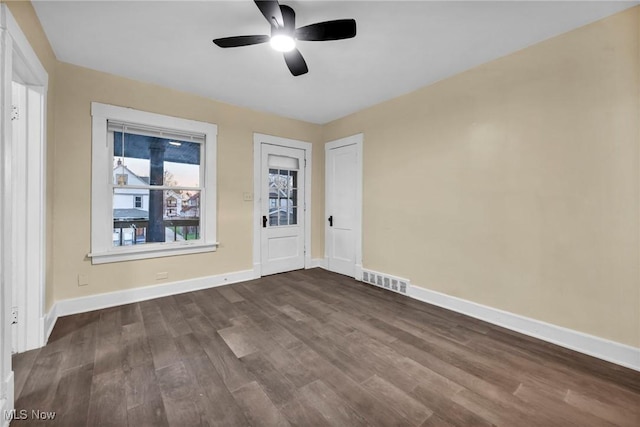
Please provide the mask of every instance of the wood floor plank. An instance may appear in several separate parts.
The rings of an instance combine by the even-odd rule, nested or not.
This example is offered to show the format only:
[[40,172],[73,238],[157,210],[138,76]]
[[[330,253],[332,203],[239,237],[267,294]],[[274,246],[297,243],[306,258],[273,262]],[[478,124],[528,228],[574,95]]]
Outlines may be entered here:
[[419,426],[434,413],[434,412],[392,384],[376,375],[361,384],[362,386],[373,394],[382,396],[384,400],[388,401],[393,409],[402,415],[412,425]]
[[182,359],[184,364],[191,377],[194,384],[198,384],[202,391],[198,396],[199,406],[210,424],[220,426],[247,425],[247,420],[242,409],[229,391],[225,386],[224,382],[213,366],[209,359],[204,352],[198,353],[192,353],[192,356]]
[[597,417],[619,426],[627,426],[631,427],[640,425],[640,397],[636,405],[632,405],[625,407],[615,406],[574,391],[569,390],[564,397],[564,401],[568,404]]
[[300,401],[304,402],[305,406],[312,407],[326,420],[328,425],[361,426],[369,425],[367,421],[340,398],[332,389],[327,386],[319,379],[299,389],[297,397]]
[[[415,300],[320,269],[311,269],[279,274],[245,282],[59,318],[45,348],[14,356],[16,409],[56,411],[56,418],[50,425],[89,426],[109,425],[126,426],[289,426],[477,426],[640,426],[640,373]],[[19,425],[38,424],[28,420]]]
[[154,336],[149,338],[149,345],[156,370],[158,370],[176,363],[179,359],[179,353],[174,338],[167,334],[168,335],[162,335]]
[[233,326],[218,330],[217,332],[237,357],[240,358],[259,351],[260,350],[253,338],[256,335],[251,326]]
[[142,321],[142,317],[139,304],[135,303],[133,304],[129,304],[120,306],[121,325],[127,325],[133,323],[137,323]]
[[61,378],[60,366],[64,362],[65,354],[60,351],[53,352],[48,354],[44,351],[40,351],[27,378],[19,396],[17,396],[15,405],[16,409],[26,409],[30,411],[36,405],[43,408],[51,407],[54,400],[58,384]]
[[473,426],[479,427],[484,426],[490,426],[493,424],[477,414],[471,411],[451,400],[451,397],[461,390],[456,391],[452,394],[444,393],[436,387],[427,387],[419,385],[410,395],[428,408],[437,408],[437,417],[432,419],[430,423],[434,423],[436,419],[443,420],[446,424],[460,427]]
[[94,363],[97,340],[97,326],[98,322],[92,322],[82,326],[70,333],[69,346],[70,346],[69,351],[67,351],[64,363],[61,369],[69,369]]
[[260,353],[252,353],[241,358],[241,360],[248,370],[252,373],[256,380],[267,393],[274,404],[279,407],[285,404],[292,399],[296,392],[297,388],[287,377],[278,371],[267,357]]
[[[176,301],[175,296],[169,296],[156,300],[162,314],[168,333],[173,337],[175,337],[192,332],[192,331],[181,310]],[[184,293],[180,297],[185,298]]]
[[240,302],[246,300],[242,296],[231,287],[229,286],[223,286],[225,287],[220,287],[217,289],[220,294],[228,301],[232,303]]
[[116,427],[127,425],[127,415],[125,383],[125,377],[122,369],[116,369],[94,375],[90,392],[90,401],[88,413],[88,425],[95,426],[111,426]]
[[166,426],[168,423],[160,390],[159,384],[152,361],[133,367],[131,370],[125,373],[125,388],[127,411],[127,418],[130,426]]
[[359,384],[347,376],[343,374],[341,370],[307,346],[303,345],[295,349],[294,355],[304,366],[308,366],[314,373],[319,378],[333,390],[341,399],[365,418],[371,425],[392,426],[406,426],[407,420],[396,414],[389,405],[389,402],[371,393],[365,389]]
[[207,417],[199,410],[197,396],[201,392],[200,387],[192,383],[190,375],[182,362],[177,362],[171,365],[161,368],[156,371],[163,402],[167,417],[168,424],[172,426],[185,425],[194,426],[203,425],[203,421]]
[[15,396],[20,396],[35,362],[40,352],[40,349],[35,349],[29,351],[13,355],[12,360],[12,367],[14,371],[14,390]]
[[144,323],[140,322],[130,323],[122,327],[122,337],[124,349],[123,360],[124,369],[132,368],[153,361],[153,356],[145,330]]
[[205,317],[201,316],[189,320],[194,331],[194,336],[199,342],[215,369],[222,379],[229,391],[233,391],[240,387],[249,383],[254,380],[253,376],[248,372],[243,364],[235,355],[215,329],[211,323]]
[[233,395],[237,403],[242,407],[247,420],[252,425],[259,426],[288,427],[290,424],[280,411],[273,403],[257,382],[253,381],[233,391]]
[[570,405],[563,399],[563,396],[557,396],[556,393],[548,393],[538,387],[525,384],[521,384],[514,394],[517,397],[525,402],[532,408],[537,409],[540,414],[540,420],[547,424],[552,422],[564,425],[572,423],[582,426],[598,426],[607,427],[615,425],[615,424],[594,416],[578,407]]
[[91,394],[84,391],[90,390],[93,379],[93,363],[88,364],[68,369],[61,373],[61,377],[56,392],[52,407],[57,408],[63,408],[62,412],[56,413],[56,422],[63,426],[83,425],[87,419],[89,408]]

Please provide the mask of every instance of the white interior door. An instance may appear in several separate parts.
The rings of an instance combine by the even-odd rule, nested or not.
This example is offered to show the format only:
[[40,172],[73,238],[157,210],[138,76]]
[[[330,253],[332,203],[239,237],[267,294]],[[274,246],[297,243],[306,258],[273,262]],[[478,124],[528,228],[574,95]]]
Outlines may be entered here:
[[362,139],[362,134],[328,143],[325,152],[326,176],[326,231],[325,235],[327,262],[327,267],[331,271],[357,278],[361,273],[362,263],[361,259],[362,165],[361,159]]
[[305,150],[265,144],[261,144],[261,275],[267,275],[305,268],[305,215],[304,211],[305,189]]

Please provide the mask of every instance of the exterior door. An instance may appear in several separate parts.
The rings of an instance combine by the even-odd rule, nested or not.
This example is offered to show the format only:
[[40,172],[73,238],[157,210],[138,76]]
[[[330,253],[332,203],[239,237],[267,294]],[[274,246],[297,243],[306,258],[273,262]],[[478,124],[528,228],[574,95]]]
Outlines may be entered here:
[[304,212],[305,188],[305,150],[272,145],[262,143],[261,151],[261,275],[267,275],[305,268],[305,216]]
[[327,268],[331,271],[359,279],[359,272],[362,268],[361,253],[361,214],[362,198],[361,187],[362,177],[361,148],[362,134],[328,143],[325,150],[326,178],[326,242]]

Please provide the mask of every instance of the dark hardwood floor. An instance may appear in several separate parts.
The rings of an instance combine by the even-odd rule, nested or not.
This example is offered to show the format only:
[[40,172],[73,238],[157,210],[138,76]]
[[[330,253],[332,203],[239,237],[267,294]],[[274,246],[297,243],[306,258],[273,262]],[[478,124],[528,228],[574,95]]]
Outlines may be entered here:
[[[311,426],[486,426],[640,426],[640,373],[626,369],[322,270],[316,269],[277,275],[243,283],[167,297],[58,319],[47,347],[14,356],[17,409],[55,411],[56,419],[39,424],[69,426]],[[12,426],[38,424],[31,418],[12,422]]]

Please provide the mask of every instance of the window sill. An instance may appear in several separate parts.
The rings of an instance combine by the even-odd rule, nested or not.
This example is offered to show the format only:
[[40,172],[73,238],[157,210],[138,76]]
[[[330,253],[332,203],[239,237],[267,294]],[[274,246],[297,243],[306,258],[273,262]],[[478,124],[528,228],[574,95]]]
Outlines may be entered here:
[[216,251],[219,243],[217,242],[210,244],[190,244],[164,245],[161,247],[134,247],[118,248],[111,251],[95,253],[91,253],[87,255],[91,260],[93,264],[102,264],[154,258],[192,254]]

